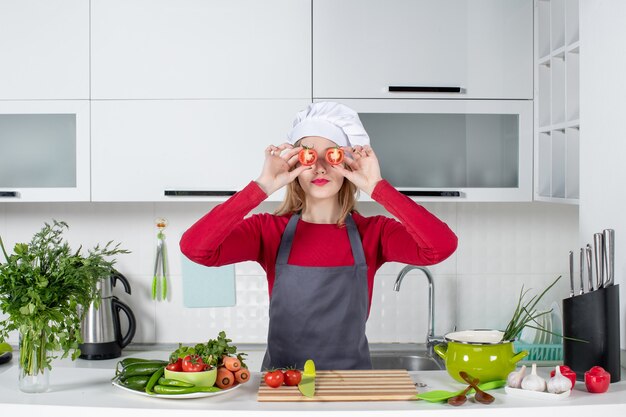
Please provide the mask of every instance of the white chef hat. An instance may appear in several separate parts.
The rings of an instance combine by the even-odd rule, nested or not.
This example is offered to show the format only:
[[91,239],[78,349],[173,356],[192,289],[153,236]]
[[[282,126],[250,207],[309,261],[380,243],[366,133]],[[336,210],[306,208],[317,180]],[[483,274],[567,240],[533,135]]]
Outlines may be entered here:
[[292,130],[288,134],[287,139],[289,143],[293,144],[303,137],[312,136],[318,136],[326,138],[341,146],[368,145],[370,142],[369,137],[362,124],[357,113],[353,110],[343,104],[332,102],[318,102],[310,104],[305,110],[298,112],[294,121]]

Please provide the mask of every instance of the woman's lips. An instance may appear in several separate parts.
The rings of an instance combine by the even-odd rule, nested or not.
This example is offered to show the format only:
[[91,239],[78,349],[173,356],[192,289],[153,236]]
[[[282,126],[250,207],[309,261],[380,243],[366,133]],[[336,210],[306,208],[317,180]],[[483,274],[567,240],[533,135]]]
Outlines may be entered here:
[[312,183],[319,186],[322,186],[329,182],[328,180],[324,179],[315,179],[317,180],[313,180]]

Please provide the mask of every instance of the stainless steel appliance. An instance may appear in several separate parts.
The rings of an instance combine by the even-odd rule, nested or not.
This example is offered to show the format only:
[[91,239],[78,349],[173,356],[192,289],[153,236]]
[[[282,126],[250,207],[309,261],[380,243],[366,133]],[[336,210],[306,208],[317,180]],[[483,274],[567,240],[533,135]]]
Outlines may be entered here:
[[[135,333],[136,327],[135,317],[129,306],[123,303],[114,295],[112,290],[118,280],[123,284],[126,293],[131,294],[131,289],[128,280],[122,275],[118,273],[109,277],[101,279],[98,284],[101,297],[100,305],[96,307],[92,302],[82,322],[81,332],[83,343],[79,346],[81,351],[80,358],[94,360],[115,358],[121,356],[122,349],[130,343]],[[120,323],[120,314],[121,310],[128,318],[128,327],[126,334],[122,335]]]

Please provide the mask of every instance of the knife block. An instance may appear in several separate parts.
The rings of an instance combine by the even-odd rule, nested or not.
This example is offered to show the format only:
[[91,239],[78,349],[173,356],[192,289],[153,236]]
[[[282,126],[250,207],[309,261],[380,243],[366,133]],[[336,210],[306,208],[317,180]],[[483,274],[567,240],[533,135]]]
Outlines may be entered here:
[[611,383],[618,382],[620,378],[620,362],[619,285],[612,286],[572,297],[564,299],[562,303],[563,317],[563,336],[584,340],[588,343],[564,339],[563,343],[564,363],[576,372],[577,380],[584,381],[584,373],[594,366],[601,366],[611,374]]

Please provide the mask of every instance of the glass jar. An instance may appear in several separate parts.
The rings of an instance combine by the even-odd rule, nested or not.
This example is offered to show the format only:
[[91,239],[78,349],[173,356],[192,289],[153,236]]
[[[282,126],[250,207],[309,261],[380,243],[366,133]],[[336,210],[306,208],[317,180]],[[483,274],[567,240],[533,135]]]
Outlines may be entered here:
[[31,393],[39,393],[46,392],[49,387],[48,351],[46,347],[47,336],[46,331],[30,328],[20,331],[19,338],[19,357],[18,361],[19,385],[19,389],[24,392]]

